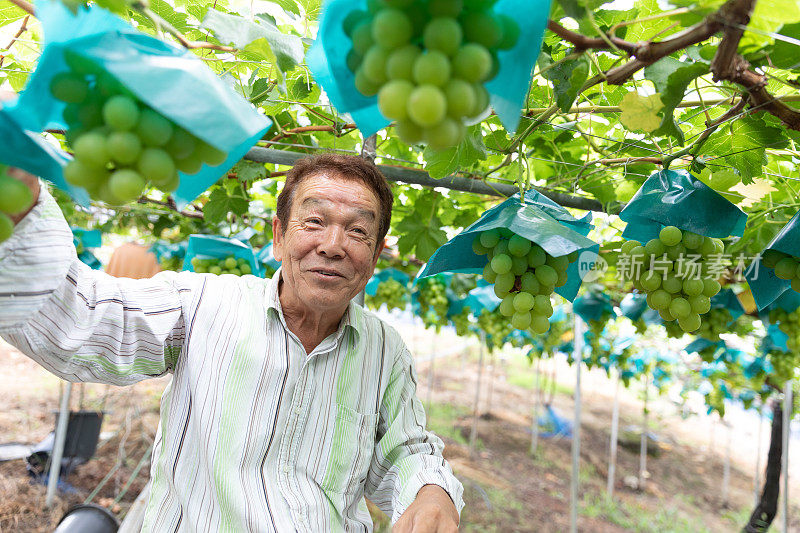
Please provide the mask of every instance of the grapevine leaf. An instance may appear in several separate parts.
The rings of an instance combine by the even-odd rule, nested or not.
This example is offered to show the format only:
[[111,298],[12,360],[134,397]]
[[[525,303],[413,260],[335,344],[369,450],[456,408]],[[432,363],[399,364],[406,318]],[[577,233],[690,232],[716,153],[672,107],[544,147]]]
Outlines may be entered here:
[[397,244],[400,254],[413,254],[421,260],[427,261],[436,250],[447,241],[447,235],[441,228],[442,224],[438,217],[434,216],[426,218],[420,216],[415,209],[402,219],[396,227],[400,235]]
[[498,152],[504,152],[510,144],[506,130],[498,130],[492,132],[484,137],[485,146],[490,150]]
[[483,142],[479,124],[469,128],[465,137],[460,144],[454,147],[439,151],[426,148],[423,154],[426,164],[425,168],[432,178],[439,179],[454,173],[458,169],[470,167],[487,156],[486,147]]
[[0,7],[0,26],[4,26],[10,23],[24,18],[27,14],[25,11],[13,4],[9,3],[3,3]]
[[229,43],[238,48],[243,49],[247,47],[249,51],[262,56],[266,60],[273,61],[281,72],[287,72],[302,62],[304,54],[304,47],[299,37],[282,33],[275,25],[260,17],[256,22],[237,15],[223,13],[211,8],[203,20],[201,27],[211,30],[221,42]]
[[270,175],[264,164],[243,159],[234,165],[231,172],[235,174],[240,182],[245,185],[248,186],[255,181],[263,179]]
[[767,162],[765,148],[783,148],[788,142],[779,127],[767,126],[761,117],[748,115],[723,126],[707,139],[701,150],[701,154],[710,156],[707,162],[713,168],[719,168],[720,163],[730,167],[740,175],[745,185],[753,183],[753,178],[761,174],[763,165]]
[[246,197],[239,196],[230,196],[225,187],[217,187],[212,190],[207,203],[203,207],[204,219],[213,224],[222,222],[226,219],[229,212],[237,215],[241,215],[248,211],[249,203]]
[[763,198],[768,194],[777,190],[768,179],[761,178],[756,178],[749,184],[740,183],[730,189],[741,194],[745,197],[738,205],[742,207],[750,207]]
[[627,128],[631,130],[638,130],[648,132],[652,132],[657,129],[661,121],[657,113],[663,108],[663,104],[658,94],[647,96],[641,96],[633,90],[625,95],[620,103],[621,114],[620,115],[620,122]]
[[[798,44],[776,39],[775,43],[769,56],[771,64],[777,68],[788,69],[792,69],[800,67],[800,57],[798,57]],[[784,25],[780,30],[780,34],[794,39],[800,39],[800,23]]]
[[685,142],[683,133],[674,120],[674,110],[683,98],[687,87],[694,79],[708,72],[708,66],[703,63],[688,61],[684,62],[670,57],[666,57],[645,68],[644,74],[645,78],[653,82],[657,91],[660,95],[664,107],[661,111],[662,119],[660,126],[655,133],[674,137],[682,146]]
[[567,112],[574,102],[580,89],[587,79],[589,72],[589,64],[587,59],[583,56],[574,60],[566,61],[555,66],[544,73],[543,76],[553,82],[553,87],[556,98],[556,103],[562,112]]

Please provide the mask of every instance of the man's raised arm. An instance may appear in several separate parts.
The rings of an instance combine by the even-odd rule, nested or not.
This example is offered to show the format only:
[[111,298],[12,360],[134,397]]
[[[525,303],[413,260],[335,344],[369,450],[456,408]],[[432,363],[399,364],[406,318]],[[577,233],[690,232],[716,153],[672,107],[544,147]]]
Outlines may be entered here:
[[463,507],[463,488],[442,456],[443,442],[437,436],[425,430],[426,419],[423,407],[416,395],[417,378],[411,355],[407,348],[399,341],[400,351],[395,360],[379,414],[378,438],[366,486],[366,496],[390,517],[396,532],[415,531],[448,532],[457,530],[460,512]]
[[184,304],[192,290],[190,278],[170,272],[161,274],[150,280],[119,279],[91,269],[78,260],[73,243],[71,231],[54,199],[36,179],[13,169],[11,175],[28,183],[38,198],[30,212],[16,217],[16,225],[10,238],[0,244],[0,336],[53,373],[69,381],[88,381],[124,385],[162,374],[174,368],[184,340]]

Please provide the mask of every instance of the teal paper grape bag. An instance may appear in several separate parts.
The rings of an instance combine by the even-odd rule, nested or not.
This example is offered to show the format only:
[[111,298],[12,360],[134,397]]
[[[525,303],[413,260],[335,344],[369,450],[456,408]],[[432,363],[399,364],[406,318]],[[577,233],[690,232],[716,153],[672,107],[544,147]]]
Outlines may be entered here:
[[761,310],[772,303],[787,291],[797,293],[792,287],[800,288],[800,272],[795,266],[795,274],[791,277],[785,276],[781,278],[776,273],[777,264],[771,263],[769,256],[771,250],[793,257],[800,257],[800,211],[793,217],[772,240],[758,258],[745,272],[745,276],[752,291],[757,307]]
[[182,270],[196,272],[192,260],[196,258],[201,260],[212,259],[224,259],[231,256],[237,259],[244,259],[249,266],[253,275],[263,277],[262,269],[251,246],[235,239],[212,235],[190,235]]
[[[366,11],[369,3],[365,0],[328,0],[324,5],[323,14],[317,36],[306,56],[306,63],[317,81],[324,89],[334,107],[341,113],[349,113],[364,136],[368,136],[389,125],[390,121],[382,115],[378,108],[377,96],[365,97],[356,88],[355,74],[348,67],[348,52],[352,47],[352,42],[344,30],[345,19],[354,11]],[[498,51],[497,56],[500,66],[496,76],[484,84],[490,95],[491,105],[508,131],[513,133],[518,126],[528,90],[533,67],[538,56],[550,9],[550,0],[498,0],[492,9],[495,13],[508,15],[520,25],[520,33],[515,45],[509,49]]]
[[370,279],[365,287],[365,293],[371,296],[375,296],[377,292],[379,284],[390,279],[397,281],[406,288],[411,280],[410,276],[399,270],[392,268],[386,268],[374,274]]
[[98,230],[87,230],[82,228],[72,227],[73,241],[79,260],[94,270],[98,270],[102,268],[102,262],[88,249],[93,249],[101,247],[102,243],[102,233]]
[[742,236],[745,226],[747,215],[730,202],[685,170],[662,170],[652,174],[623,209],[619,215],[622,220],[628,223],[623,233],[625,239],[638,241],[644,243],[658,236],[661,229],[666,226],[675,226],[682,230],[690,231],[710,238],[722,238],[730,236]]
[[199,195],[244,156],[269,127],[271,123],[191,52],[142,33],[109,12],[99,7],[81,8],[74,14],[59,2],[41,0],[36,3],[37,15],[44,29],[45,47],[37,66],[18,102],[10,111],[17,123],[26,130],[67,129],[64,113],[67,104],[54,98],[49,87],[55,75],[77,69],[85,70],[86,75],[111,76],[128,93],[210,146],[226,154],[224,161],[212,167],[204,163],[199,172],[192,174],[179,173],[180,183],[174,194],[178,207],[182,207]]
[[571,301],[575,299],[582,280],[580,264],[593,261],[599,252],[599,245],[586,237],[592,227],[590,212],[578,220],[562,207],[536,191],[528,191],[522,203],[518,194],[485,212],[478,220],[436,251],[418,276],[422,278],[443,272],[481,273],[488,261],[486,255],[477,255],[473,250],[473,240],[485,230],[505,228],[539,245],[551,256],[558,257],[576,252],[580,254],[579,259],[568,266],[566,284],[555,289],[556,293]]
[[63,178],[63,169],[71,157],[59,148],[49,143],[38,130],[30,130],[19,124],[12,109],[16,106],[16,102],[8,102],[0,105],[0,150],[0,163],[21,169],[41,178],[49,181],[59,188],[69,193],[73,200],[82,205],[87,206],[89,202],[88,196],[83,189],[68,184]]

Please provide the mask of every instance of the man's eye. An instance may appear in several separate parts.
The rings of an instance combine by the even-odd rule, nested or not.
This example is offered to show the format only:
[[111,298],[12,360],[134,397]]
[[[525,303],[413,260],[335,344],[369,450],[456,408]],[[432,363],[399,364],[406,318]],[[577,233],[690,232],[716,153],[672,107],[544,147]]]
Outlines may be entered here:
[[367,233],[364,229],[360,228],[353,228],[352,232],[353,231],[362,235],[366,236],[367,234]]
[[309,224],[314,224],[321,225],[322,223],[321,219],[317,218],[311,218],[306,220],[306,222]]

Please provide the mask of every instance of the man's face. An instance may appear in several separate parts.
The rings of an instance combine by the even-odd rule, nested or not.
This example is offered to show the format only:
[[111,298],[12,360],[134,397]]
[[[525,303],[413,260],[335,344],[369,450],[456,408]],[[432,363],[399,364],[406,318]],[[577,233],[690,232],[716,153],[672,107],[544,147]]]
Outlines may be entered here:
[[324,310],[343,312],[350,300],[362,290],[372,275],[383,244],[376,247],[380,213],[378,197],[362,182],[326,175],[308,177],[295,188],[287,228],[282,228],[278,217],[273,217],[273,252],[276,259],[282,262],[283,285],[281,294],[294,304],[316,312]]

